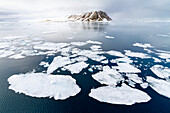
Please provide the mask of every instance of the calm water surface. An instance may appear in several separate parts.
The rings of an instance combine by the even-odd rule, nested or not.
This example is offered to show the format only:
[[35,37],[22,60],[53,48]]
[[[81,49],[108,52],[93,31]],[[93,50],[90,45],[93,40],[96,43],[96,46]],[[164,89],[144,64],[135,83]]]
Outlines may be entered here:
[[[35,98],[27,96],[23,94],[17,94],[13,91],[8,89],[9,85],[7,81],[8,77],[14,74],[25,73],[32,71],[34,69],[38,72],[45,70],[38,64],[47,56],[33,56],[31,57],[27,57],[23,59],[14,60],[5,58],[0,58],[0,113],[119,113],[117,112],[124,113],[170,113],[170,100],[165,97],[160,95],[149,87],[146,89],[141,89],[138,85],[136,87],[145,92],[153,99],[146,103],[135,104],[131,106],[119,105],[114,105],[100,102],[88,96],[91,89],[101,86],[98,82],[91,78],[91,74],[83,75],[84,71],[89,71],[85,70],[77,75],[72,75],[72,77],[76,79],[77,83],[81,89],[80,93],[74,97],[69,98],[65,100],[60,101],[56,101],[52,98],[53,99],[45,98]],[[2,37],[14,35],[17,36],[27,35],[31,38],[42,38],[49,41],[54,42],[65,42],[82,41],[93,40],[102,42],[102,50],[115,50],[123,52],[128,49],[134,51],[145,52],[142,48],[134,47],[131,45],[137,42],[142,43],[148,43],[152,45],[157,49],[166,50],[170,51],[170,27],[170,23],[127,23],[123,22],[101,23],[81,23],[75,22],[45,23],[42,22],[38,23],[0,23],[0,41]],[[142,72],[139,76],[154,75],[149,69]],[[151,62],[151,67],[155,63],[151,60],[144,60],[144,63]],[[105,35],[116,37],[113,39],[106,39]],[[156,34],[165,34],[169,36],[160,36]],[[170,68],[170,64],[162,64]],[[48,59],[50,63],[54,56]],[[62,74],[68,74],[67,72]]]

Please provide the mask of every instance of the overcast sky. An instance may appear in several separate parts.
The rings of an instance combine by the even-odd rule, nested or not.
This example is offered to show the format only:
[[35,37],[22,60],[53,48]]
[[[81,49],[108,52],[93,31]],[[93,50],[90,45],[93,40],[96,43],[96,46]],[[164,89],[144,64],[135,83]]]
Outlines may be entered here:
[[70,14],[82,13],[83,12],[97,10],[101,10],[106,11],[113,19],[134,18],[132,19],[141,18],[170,18],[170,0],[0,0],[0,21],[15,21],[25,19],[32,19],[49,18],[53,18],[57,17],[66,16]]

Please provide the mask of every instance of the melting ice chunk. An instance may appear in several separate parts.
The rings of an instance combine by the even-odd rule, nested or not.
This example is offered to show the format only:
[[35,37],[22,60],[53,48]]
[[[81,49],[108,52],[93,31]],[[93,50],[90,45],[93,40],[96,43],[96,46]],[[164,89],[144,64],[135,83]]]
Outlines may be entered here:
[[166,78],[170,77],[170,69],[168,68],[163,67],[165,66],[160,65],[156,65],[152,67],[151,66],[151,71],[159,77],[162,78]]
[[80,72],[81,70],[82,72],[82,69],[87,67],[89,65],[84,62],[77,62],[79,63],[71,64],[70,65],[63,67],[66,69],[70,71],[71,71],[72,74],[75,74]]
[[89,40],[85,42],[88,42],[86,43],[95,44],[103,44],[101,42]]
[[169,98],[170,98],[170,82],[164,80],[156,79],[150,76],[147,77],[147,82],[148,82],[150,87],[160,94]]
[[132,57],[142,58],[142,59],[146,58],[150,58],[151,57],[147,54],[138,52],[133,52],[129,50],[123,50],[125,51],[125,55]]
[[120,72],[123,73],[121,72],[126,73],[141,73],[141,71],[135,67],[127,63],[117,63],[118,65],[119,72]]
[[10,83],[9,89],[13,90],[17,93],[22,93],[29,96],[36,97],[54,97],[55,100],[61,100],[71,97],[69,96],[74,96],[81,91],[80,90],[80,89],[76,83],[75,78],[74,80],[71,76],[61,75],[49,75],[42,73],[27,73],[25,74],[13,75],[10,77],[8,79],[9,85]]
[[121,87],[106,86],[97,88],[98,89],[92,89],[89,95],[91,97],[101,102],[105,102],[107,103],[114,104],[131,105],[137,103],[148,102],[151,98],[150,96],[146,94],[146,93],[134,88],[132,88],[124,84],[123,83]]
[[54,58],[52,62],[49,66],[47,70],[47,74],[50,74],[51,73],[60,67],[62,67],[68,64],[72,63],[70,59],[68,58],[70,57],[66,57],[58,56]]
[[116,37],[110,36],[105,36],[105,38],[115,39],[114,38]]
[[135,46],[145,48],[153,48],[155,46],[150,46],[152,45],[148,44],[136,43],[132,45]]
[[102,84],[111,85],[117,85],[117,83],[121,81],[122,79],[123,81],[123,79],[122,75],[117,72],[116,70],[112,69],[109,68],[111,67],[105,66],[103,67],[103,71],[97,73],[91,76],[94,78],[94,79]]
[[106,52],[107,54],[120,57],[125,57],[125,55],[124,55],[120,52],[119,51],[115,51],[111,50],[111,51]]

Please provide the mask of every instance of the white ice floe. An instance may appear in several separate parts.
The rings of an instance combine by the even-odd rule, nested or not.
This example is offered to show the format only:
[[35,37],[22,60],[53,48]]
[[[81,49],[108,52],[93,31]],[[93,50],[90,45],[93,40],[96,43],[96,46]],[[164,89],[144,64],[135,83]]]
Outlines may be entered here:
[[146,93],[134,88],[132,88],[124,84],[123,83],[121,87],[116,87],[108,86],[100,87],[96,89],[92,89],[89,95],[91,97],[101,102],[104,102],[112,104],[130,105],[137,103],[148,102],[151,98],[150,96],[146,94]]
[[170,62],[170,58],[165,60],[167,61],[166,62],[170,63],[168,62]]
[[132,57],[143,58],[141,59],[148,58],[152,58],[147,54],[139,52],[133,52],[129,50],[123,50],[125,51],[125,55]]
[[163,62],[161,60],[155,57],[151,57],[154,59],[154,62]]
[[150,46],[152,45],[148,44],[136,43],[134,44],[133,45],[133,46],[145,48],[153,48],[155,46]]
[[155,53],[161,58],[166,59],[170,58],[170,53]]
[[29,96],[41,98],[39,97],[47,97],[52,98],[53,96],[55,100],[63,100],[70,97],[70,96],[74,96],[81,91],[80,90],[80,89],[76,83],[75,78],[74,80],[71,76],[61,75],[49,75],[42,73],[27,73],[25,74],[13,75],[10,77],[8,79],[9,85],[10,83],[9,89],[13,90],[17,93],[22,93]]
[[45,67],[49,67],[49,63],[47,62],[42,61],[39,65]]
[[49,74],[53,72],[60,67],[62,67],[68,64],[72,63],[70,59],[68,58],[70,57],[66,57],[58,56],[54,58],[52,62],[49,66],[47,70],[47,74]]
[[88,42],[86,43],[95,44],[103,44],[101,42],[89,40],[85,42]]
[[101,63],[106,64],[108,64],[109,61],[107,59],[102,61],[101,62]]
[[67,46],[71,44],[65,43],[59,43],[45,42],[47,43],[39,44],[34,46],[34,49],[43,50],[57,50]]
[[169,98],[170,98],[170,82],[164,80],[156,79],[150,76],[147,77],[147,82],[148,82],[150,87],[160,94]]
[[[119,72],[124,73],[141,73],[141,71],[137,68],[132,65],[131,65],[127,63],[116,63],[118,64],[117,68]],[[116,67],[116,66],[115,65],[115,67]]]
[[72,74],[76,74],[81,72],[83,68],[85,68],[89,65],[87,63],[83,62],[78,62],[78,63],[67,65],[69,66],[64,66],[64,68],[70,71],[71,71]]
[[112,69],[109,68],[111,67],[105,66],[103,67],[103,71],[97,73],[91,76],[95,79],[95,80],[102,84],[111,85],[117,85],[118,83],[119,82],[123,80],[123,79],[122,75],[117,72],[116,70]]
[[78,53],[76,54],[78,55],[85,56],[95,61],[99,61],[98,62],[105,59],[107,58],[102,55],[98,55],[103,53],[105,52],[99,51],[86,50],[82,50]]
[[24,36],[8,36],[1,38],[4,39],[10,40],[17,39],[22,39],[28,37],[27,35],[22,35]]
[[21,59],[26,57],[21,54],[16,54],[11,56],[8,58],[15,59]]
[[84,42],[71,42],[72,45],[79,46],[84,46],[88,43]]
[[124,55],[120,52],[119,51],[109,50],[111,51],[107,51],[106,53],[113,56],[124,57],[126,56]]
[[10,46],[10,43],[6,42],[1,42],[0,45],[0,49],[2,49],[6,48]]
[[116,37],[110,36],[105,36],[105,38],[114,39]]
[[9,51],[1,50],[0,53],[0,58],[4,58],[12,55],[16,52],[12,51]]
[[146,89],[148,87],[148,83],[143,83],[139,85],[144,89]]
[[83,62],[88,60],[88,58],[84,56],[79,56],[71,59],[72,62],[77,62],[75,61],[79,62]]
[[90,47],[93,51],[97,51],[102,50],[101,47],[102,46],[97,45],[93,45]]
[[140,77],[136,74],[126,74],[127,77],[131,80],[136,83],[143,83],[142,78]]
[[124,58],[119,58],[115,59],[116,62],[120,63],[124,62],[122,63],[132,63],[134,61],[132,60],[131,59],[127,57],[122,57]]
[[150,68],[152,72],[158,76],[158,77],[162,78],[166,78],[170,77],[170,68],[165,68],[164,66],[160,65],[156,65]]

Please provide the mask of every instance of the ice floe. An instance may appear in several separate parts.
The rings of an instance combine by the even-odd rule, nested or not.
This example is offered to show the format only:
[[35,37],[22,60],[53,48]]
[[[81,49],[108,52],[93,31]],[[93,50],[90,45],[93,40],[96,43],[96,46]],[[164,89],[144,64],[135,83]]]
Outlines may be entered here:
[[144,89],[146,89],[148,87],[148,83],[145,82],[145,83],[140,84],[140,86]]
[[26,57],[21,54],[16,54],[11,56],[8,58],[15,59],[21,59]]
[[95,44],[103,44],[101,42],[89,40],[85,42],[88,42],[86,43]]
[[148,58],[152,58],[147,54],[139,52],[133,52],[129,50],[123,50],[125,51],[125,55],[132,57],[143,58],[141,59]]
[[105,36],[105,38],[114,39],[116,37],[110,36]]
[[102,50],[101,47],[102,46],[96,45],[92,45],[90,48],[94,51]]
[[134,44],[133,45],[133,46],[145,48],[153,48],[155,46],[150,46],[152,45],[148,44],[136,43]]
[[127,57],[122,57],[124,58],[119,58],[115,59],[116,62],[121,63],[132,63],[134,61],[132,60],[131,59]]
[[8,79],[9,85],[10,83],[9,89],[13,90],[17,93],[22,93],[29,96],[36,97],[47,97],[52,98],[53,96],[55,100],[63,100],[70,97],[70,96],[74,96],[81,91],[80,90],[79,86],[76,83],[75,78],[74,80],[71,76],[61,75],[49,75],[42,73],[27,73],[25,74],[13,75],[10,77]]
[[94,78],[94,79],[102,84],[111,85],[117,85],[120,81],[124,80],[121,74],[119,74],[116,70],[112,69],[109,68],[111,67],[105,66],[103,67],[103,71],[97,73],[91,76]]
[[101,102],[104,102],[112,104],[130,105],[137,103],[148,102],[151,98],[150,96],[146,94],[146,93],[134,88],[132,88],[124,84],[123,83],[121,87],[106,86],[100,87],[96,89],[92,89],[89,95],[91,97]]
[[142,78],[140,77],[136,74],[126,74],[127,77],[131,80],[136,83],[143,83]]
[[62,67],[68,64],[71,64],[72,63],[69,57],[66,57],[58,56],[54,58],[52,62],[49,66],[47,70],[47,74],[49,74],[53,72],[60,67]]
[[161,95],[165,96],[169,98],[170,98],[170,82],[163,80],[154,78],[150,76],[147,77],[147,81],[149,84],[149,86]]
[[85,68],[89,65],[87,63],[83,62],[79,62],[77,63],[71,64],[67,66],[64,66],[64,68],[70,71],[71,71],[72,74],[76,74],[81,72],[83,68]]
[[170,68],[167,68],[161,65],[153,65],[155,66],[151,67],[151,71],[159,77],[162,78],[169,78],[170,76]]
[[120,52],[119,51],[109,50],[111,51],[107,51],[106,53],[113,56],[124,57],[126,56],[124,55]]
[[119,72],[124,73],[141,73],[141,71],[137,68],[132,65],[131,65],[127,63],[118,63],[117,62],[118,66],[114,66],[118,69]]
[[84,46],[88,43],[84,42],[71,42],[72,45],[79,46]]
[[57,50],[67,46],[71,44],[63,43],[59,43],[45,42],[47,43],[39,44],[34,46],[34,49],[47,50]]

